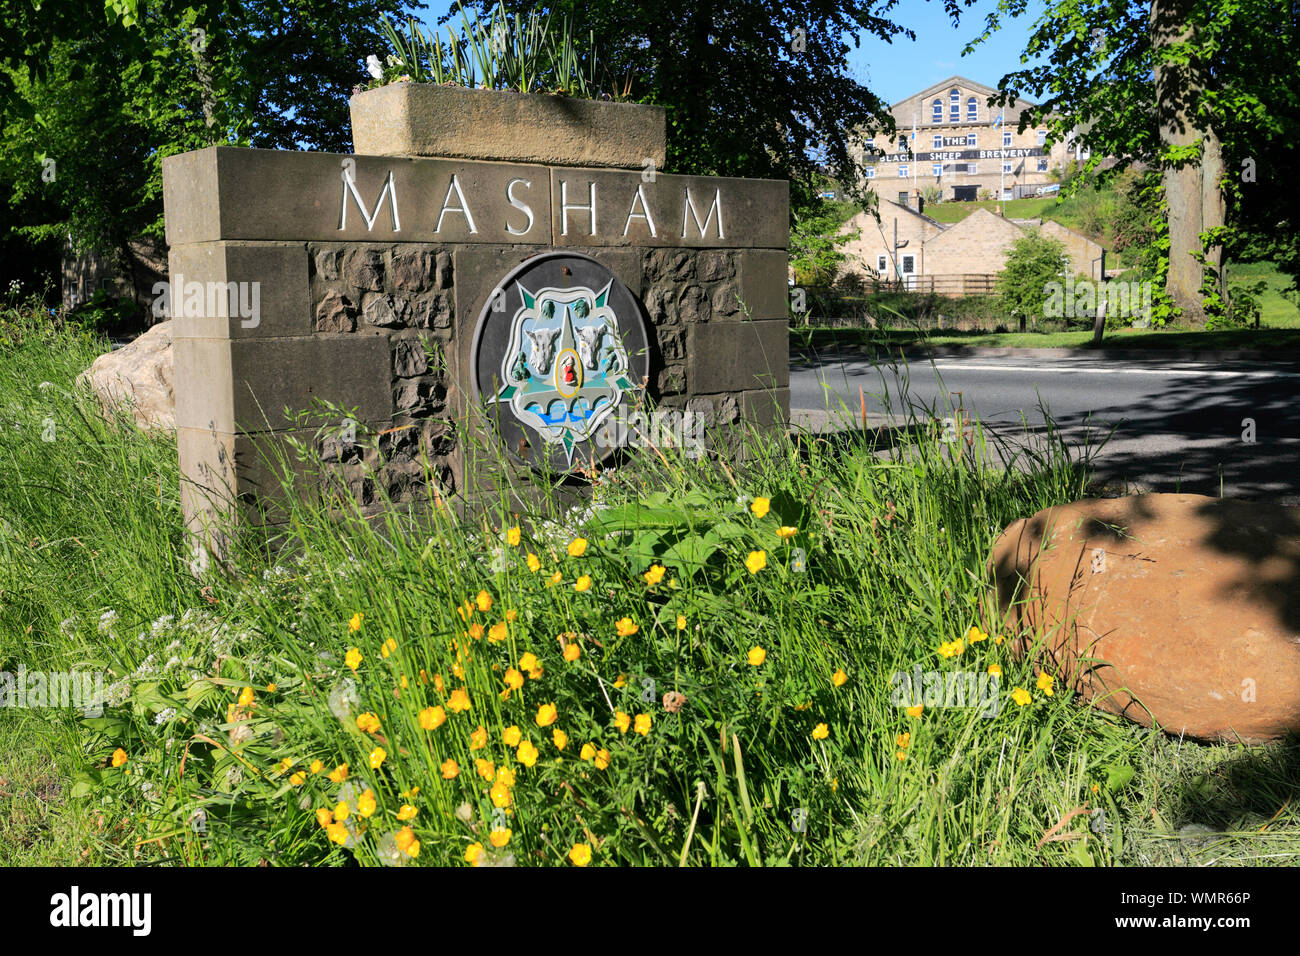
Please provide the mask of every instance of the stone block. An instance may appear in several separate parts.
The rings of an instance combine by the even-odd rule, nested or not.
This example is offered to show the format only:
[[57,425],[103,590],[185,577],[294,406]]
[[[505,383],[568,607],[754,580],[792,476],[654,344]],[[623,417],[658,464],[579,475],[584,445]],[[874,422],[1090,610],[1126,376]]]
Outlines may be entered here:
[[754,322],[734,322],[688,325],[687,356],[689,388],[693,394],[702,394],[770,388],[784,388],[789,386],[788,323],[783,319]]

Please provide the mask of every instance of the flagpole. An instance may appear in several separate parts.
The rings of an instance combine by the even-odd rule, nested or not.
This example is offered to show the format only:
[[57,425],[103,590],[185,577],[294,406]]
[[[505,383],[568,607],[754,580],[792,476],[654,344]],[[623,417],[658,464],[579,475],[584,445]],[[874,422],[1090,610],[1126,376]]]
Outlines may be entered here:
[[913,153],[912,157],[913,161],[912,165],[913,181],[913,197],[918,200],[918,209],[919,207],[919,197],[917,193],[917,167],[918,161],[916,157],[915,147],[917,132],[918,112],[914,109],[914,118],[912,135]]
[[1005,187],[1005,130],[1003,129],[1005,116],[1004,108],[1000,114],[998,126],[1001,135],[1000,140],[1002,144],[1000,148],[1001,152],[1000,171],[1000,190],[999,194],[1000,212],[1003,218],[1005,218],[1005,207],[1004,203]]

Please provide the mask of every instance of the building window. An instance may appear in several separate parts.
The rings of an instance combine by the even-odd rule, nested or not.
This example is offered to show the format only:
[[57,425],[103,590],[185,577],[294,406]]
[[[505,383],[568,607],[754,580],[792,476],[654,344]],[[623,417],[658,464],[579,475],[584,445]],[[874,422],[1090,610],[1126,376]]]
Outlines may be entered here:
[[942,101],[937,98],[933,101],[932,108],[932,122],[937,124],[942,122]]
[[974,133],[968,133],[966,139],[966,145],[969,147],[973,147],[977,146],[977,135]]
[[901,257],[902,261],[902,270],[903,274],[913,274],[915,271],[915,256],[912,254],[906,254]]
[[887,255],[878,255],[877,266],[878,271],[882,273],[887,271]]
[[864,142],[864,151],[869,153],[875,151],[874,138],[868,139]]
[[970,97],[967,102],[967,118],[968,122],[976,122],[978,117],[978,112],[977,101],[975,97]]
[[943,144],[943,137],[940,135],[935,135],[933,138],[933,148],[937,150],[942,148]]
[[865,168],[865,178],[869,180],[874,179],[876,175],[876,171],[874,166],[869,166]]
[[1048,166],[1049,160],[1045,157],[1040,157],[1037,161],[1037,171],[1044,173],[1048,171]]
[[936,163],[932,165],[932,174],[937,178],[942,177],[943,167],[942,163]]
[[1037,145],[1041,147],[1045,145],[1047,131],[1043,130],[1037,130]]
[[1008,147],[1012,146],[1012,134],[1008,131],[1003,131],[1002,143],[1003,147]]
[[960,94],[957,89],[953,89],[950,93],[950,122],[957,123],[960,119]]
[[976,175],[978,172],[978,163],[968,163],[966,166],[966,173],[969,175]]
[[904,164],[898,167],[898,174],[899,178],[906,178],[909,174],[908,166]]
[[1013,169],[1013,163],[1009,161],[1004,161],[1002,164],[1002,173],[1007,174],[1012,173]]

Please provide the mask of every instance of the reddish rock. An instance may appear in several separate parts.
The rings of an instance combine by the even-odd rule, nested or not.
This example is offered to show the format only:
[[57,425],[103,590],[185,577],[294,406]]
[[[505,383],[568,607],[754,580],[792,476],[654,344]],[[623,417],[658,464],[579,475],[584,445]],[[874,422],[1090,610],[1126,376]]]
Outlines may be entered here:
[[1097,707],[1191,738],[1259,741],[1300,731],[1300,510],[1266,502],[1235,501],[1185,494],[1153,494],[1110,499],[1086,500],[1040,512],[1010,525],[995,542],[989,564],[1005,627],[1019,653],[1034,652],[1039,664]]
[[139,428],[172,431],[176,428],[173,376],[172,322],[166,321],[157,324],[123,347],[99,356],[88,369],[79,375],[78,382],[92,390],[110,421],[118,408],[124,410],[133,417]]

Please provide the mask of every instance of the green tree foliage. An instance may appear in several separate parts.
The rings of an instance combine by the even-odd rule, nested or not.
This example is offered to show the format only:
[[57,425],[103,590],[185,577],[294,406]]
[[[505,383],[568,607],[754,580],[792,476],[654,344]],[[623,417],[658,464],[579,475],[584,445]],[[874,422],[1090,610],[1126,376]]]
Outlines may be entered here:
[[[545,6],[573,16],[580,35],[594,34],[607,92],[631,83],[633,99],[666,107],[668,118],[667,172],[791,180],[794,208],[813,207],[822,167],[848,188],[859,182],[858,167],[849,150],[859,128],[894,132],[887,104],[850,75],[846,56],[864,33],[890,40],[916,35],[884,16],[897,1],[823,0],[683,0],[668,4],[655,0],[562,0]],[[509,0],[507,9],[526,12],[537,4],[527,0]],[[486,14],[497,5],[497,0],[480,0],[478,8]],[[944,0],[945,7],[955,19],[959,0]]]
[[1071,265],[1063,244],[1059,241],[1032,229],[1014,242],[1006,257],[1005,266],[998,276],[995,287],[1000,296],[1005,311],[1019,321],[1022,329],[1032,326],[1034,321],[1044,316],[1044,304],[1047,298],[1049,283],[1062,283]]
[[[1034,27],[1023,54],[1043,62],[1008,74],[1000,81],[1000,103],[1016,94],[1039,98],[1041,105],[1022,114],[1021,129],[1046,122],[1056,142],[1077,128],[1080,142],[1092,151],[1091,167],[1108,155],[1120,158],[1110,176],[1136,162],[1164,171],[1205,163],[1221,150],[1223,177],[1216,179],[1227,200],[1226,223],[1201,233],[1200,239],[1206,251],[1220,244],[1229,254],[1268,253],[1293,277],[1300,273],[1300,247],[1296,235],[1300,214],[1300,194],[1287,186],[1288,158],[1300,129],[1300,92],[1296,84],[1296,47],[1300,37],[1300,7],[1284,0],[1093,0],[1052,0]],[[968,51],[1000,27],[1002,18],[1026,12],[1028,0],[1000,0],[996,11],[988,15],[985,32],[968,47]],[[1153,13],[1168,23],[1164,34],[1153,37]],[[1157,77],[1165,78],[1161,96],[1157,96]]]
[[795,273],[796,283],[801,286],[828,287],[833,284],[846,257],[841,248],[860,234],[859,229],[843,232],[844,218],[837,204],[823,199],[803,210],[796,210],[790,236],[790,263]]
[[0,0],[0,199],[9,205],[3,220],[9,231],[30,239],[67,234],[79,248],[93,248],[116,257],[119,267],[129,267],[131,239],[162,236],[161,160],[168,155],[216,143],[345,151],[350,148],[348,96],[362,76],[364,56],[382,49],[381,16],[402,16],[416,7],[414,0],[286,0],[61,0],[35,5],[26,0]]

